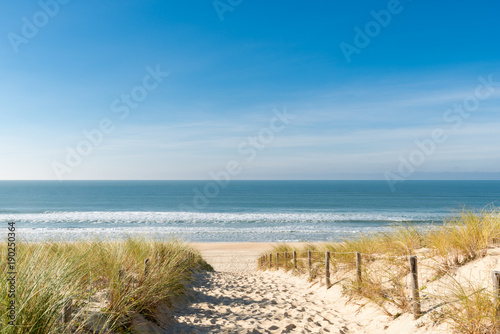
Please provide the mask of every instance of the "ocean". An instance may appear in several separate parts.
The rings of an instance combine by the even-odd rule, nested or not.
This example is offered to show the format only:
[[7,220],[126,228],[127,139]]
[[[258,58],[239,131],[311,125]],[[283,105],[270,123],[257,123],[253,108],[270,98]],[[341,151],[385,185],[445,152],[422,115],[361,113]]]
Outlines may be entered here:
[[197,181],[0,181],[0,226],[5,226],[5,236],[8,222],[15,221],[17,229],[17,237],[26,241],[47,240],[75,240],[89,238],[117,239],[142,235],[162,239],[174,237],[193,242],[266,242],[319,241],[339,240],[356,236],[362,233],[385,231],[398,224],[412,224],[423,227],[440,223],[465,208],[479,210],[498,205],[500,198],[500,181],[406,181],[397,185],[393,193],[385,181],[233,181],[229,182]]

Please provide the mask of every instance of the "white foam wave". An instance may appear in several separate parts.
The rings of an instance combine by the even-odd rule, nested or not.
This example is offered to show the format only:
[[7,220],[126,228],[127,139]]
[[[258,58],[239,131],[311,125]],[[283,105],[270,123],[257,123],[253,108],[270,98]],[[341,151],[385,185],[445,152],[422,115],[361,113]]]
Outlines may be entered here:
[[264,241],[272,242],[291,241],[316,241],[337,240],[341,238],[353,236],[360,232],[375,232],[385,230],[389,227],[361,227],[355,228],[344,226],[327,226],[316,228],[309,226],[296,227],[292,226],[244,228],[204,227],[171,227],[143,227],[139,228],[129,227],[99,228],[18,228],[17,233],[21,239],[28,241],[51,240],[55,241],[60,240],[68,241],[77,240],[86,240],[96,238],[107,240],[115,240],[133,236],[144,236],[155,239],[166,239],[174,237],[189,241],[212,242],[212,241],[221,242]]
[[377,212],[346,213],[334,212],[305,212],[283,213],[210,213],[188,212],[125,212],[52,212],[24,214],[0,214],[0,222],[11,221],[33,224],[89,224],[94,226],[99,224],[114,225],[142,224],[147,225],[180,225],[184,226],[204,224],[227,225],[242,223],[282,224],[289,223],[315,223],[338,222],[406,222],[439,220],[445,218],[444,214],[418,213],[399,213]]

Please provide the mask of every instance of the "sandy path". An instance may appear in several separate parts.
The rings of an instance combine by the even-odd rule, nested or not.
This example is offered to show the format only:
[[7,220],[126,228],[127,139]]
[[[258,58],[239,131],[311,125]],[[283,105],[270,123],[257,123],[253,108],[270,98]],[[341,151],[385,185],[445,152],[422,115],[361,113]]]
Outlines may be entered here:
[[192,303],[174,311],[175,324],[165,333],[330,333],[343,334],[364,332],[360,326],[355,324],[347,325],[348,321],[344,320],[339,313],[333,309],[331,301],[326,302],[311,291],[308,284],[297,278],[284,279],[283,273],[271,272],[256,272],[256,265],[258,256],[272,247],[271,243],[209,243],[205,244],[194,244],[202,253],[203,257],[215,268],[215,272],[198,274],[193,284]]
[[[250,243],[192,243],[193,246],[200,250],[204,259],[213,266],[214,270],[222,272],[255,272],[257,269],[257,259],[262,253],[270,250],[271,248],[277,244],[273,243],[248,242]],[[294,243],[298,246],[304,245],[301,243]]]
[[193,294],[190,302],[173,310],[170,315],[174,322],[165,333],[324,333],[347,334],[379,333],[390,334],[424,334],[449,332],[440,328],[433,328],[429,315],[422,317],[420,321],[415,321],[410,313],[403,314],[395,320],[383,314],[380,309],[372,306],[361,307],[357,302],[348,302],[343,296],[341,285],[335,285],[326,291],[324,284],[306,282],[305,277],[298,277],[282,271],[256,271],[257,258],[261,253],[269,251],[273,244],[256,243],[217,244],[193,244],[201,251],[204,258],[213,266],[216,272],[198,273],[192,285]]
[[275,273],[253,273],[213,272],[199,274],[194,285],[194,302],[181,309],[177,309],[174,314],[175,323],[167,333],[341,333],[364,333],[363,329],[359,325],[351,323],[343,319],[339,313],[332,308],[332,302],[326,303],[319,298],[298,280],[284,281],[282,275]]
[[[163,333],[324,333],[349,334],[377,333],[392,334],[438,334],[452,332],[445,321],[436,323],[432,311],[438,307],[443,306],[441,293],[451,286],[450,281],[461,280],[463,284],[472,281],[488,288],[490,283],[490,274],[492,270],[500,268],[500,253],[498,249],[490,249],[487,256],[474,261],[460,268],[450,277],[446,276],[436,281],[427,281],[425,291],[422,295],[438,296],[439,298],[422,299],[424,315],[415,321],[411,313],[407,312],[395,318],[385,315],[381,309],[370,304],[362,306],[366,301],[348,301],[343,294],[341,284],[335,284],[327,290],[321,282],[310,283],[303,277],[293,276],[290,272],[276,271],[255,271],[257,257],[273,245],[253,242],[251,244],[196,244],[208,262],[212,264],[217,271],[197,274],[192,286],[193,293],[191,302],[177,308],[170,314],[175,321],[169,329]],[[421,261],[420,280],[426,275],[426,261]]]

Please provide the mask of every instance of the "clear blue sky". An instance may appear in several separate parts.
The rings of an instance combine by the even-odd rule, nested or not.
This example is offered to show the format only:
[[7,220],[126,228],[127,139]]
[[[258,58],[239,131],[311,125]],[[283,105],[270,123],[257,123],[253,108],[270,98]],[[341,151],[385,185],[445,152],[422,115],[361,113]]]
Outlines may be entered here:
[[[59,175],[63,179],[209,179],[210,173],[226,170],[228,161],[236,161],[241,168],[233,179],[383,179],[389,175],[405,178],[500,178],[500,33],[498,1],[373,1],[252,1],[248,0],[194,1],[103,1],[89,0],[5,1],[0,1],[0,140],[0,179],[56,179]],[[82,132],[96,130],[103,119],[110,120],[112,129],[90,144]],[[276,111],[284,109],[295,117],[277,131],[269,128]],[[428,142],[436,128],[446,139],[422,148],[415,141]],[[127,107],[121,95],[134,91],[141,98]],[[146,68],[169,73],[157,84]],[[475,98],[480,76],[494,84],[479,89],[482,99]],[[466,103],[471,112],[446,111]],[[83,155],[69,158],[79,147]],[[357,26],[367,36],[358,37]],[[260,135],[256,143],[248,138]],[[143,78],[151,89],[144,89]],[[410,172],[401,164],[410,164]]]

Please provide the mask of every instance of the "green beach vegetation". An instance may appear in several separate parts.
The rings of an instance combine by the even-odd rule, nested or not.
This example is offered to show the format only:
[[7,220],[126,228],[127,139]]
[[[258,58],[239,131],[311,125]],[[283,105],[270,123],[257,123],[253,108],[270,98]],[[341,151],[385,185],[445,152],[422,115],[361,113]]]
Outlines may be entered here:
[[[153,241],[140,238],[131,238],[123,241],[97,241],[17,243],[16,266],[15,303],[16,310],[15,326],[9,325],[10,320],[8,309],[11,298],[8,293],[8,281],[7,247],[5,243],[0,246],[0,262],[3,273],[0,277],[0,306],[1,310],[0,333],[38,334],[57,333],[129,333],[135,322],[144,321],[154,324],[160,324],[166,321],[164,314],[175,303],[185,298],[188,291],[187,285],[192,279],[195,271],[212,270],[198,252],[187,244],[179,241]],[[72,306],[69,322],[65,323],[62,316],[63,310],[69,302]]]

